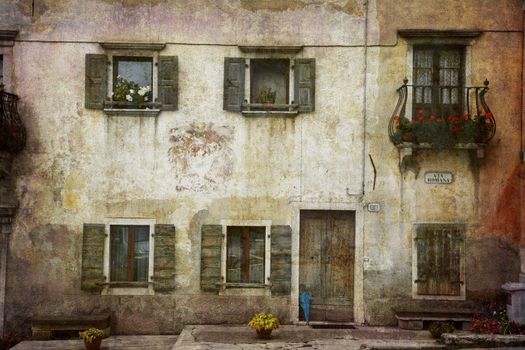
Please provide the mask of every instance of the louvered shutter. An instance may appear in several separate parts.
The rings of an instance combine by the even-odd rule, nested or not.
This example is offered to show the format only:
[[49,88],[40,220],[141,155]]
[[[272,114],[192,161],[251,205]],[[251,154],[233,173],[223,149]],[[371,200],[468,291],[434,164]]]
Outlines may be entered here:
[[428,224],[426,225],[419,225],[416,229],[417,271],[417,293],[421,295],[443,295],[456,296],[460,295],[462,282],[461,279],[461,248],[463,240],[463,233],[464,229],[460,225],[446,224]]
[[272,285],[271,290],[273,295],[289,295],[291,288],[291,243],[292,231],[290,226],[282,225],[276,225],[271,227],[271,276],[270,281]]
[[224,74],[223,107],[224,110],[241,112],[241,106],[243,102],[244,98],[245,60],[244,58],[239,58],[225,57],[224,66]]
[[161,109],[170,111],[177,110],[178,106],[178,56],[159,56],[158,77],[158,102],[162,104]]
[[294,68],[294,95],[295,103],[298,103],[298,112],[313,112],[315,109],[315,59],[295,59]]
[[87,54],[85,60],[85,107],[89,109],[104,109],[104,102],[107,96],[107,64],[108,60],[106,55],[100,54]]
[[218,283],[222,282],[221,275],[221,251],[223,235],[222,234],[222,225],[203,225],[201,231],[201,288],[203,291],[214,292],[218,292],[220,288]]
[[175,290],[175,225],[167,225],[157,224],[155,225],[154,244],[154,277],[153,275],[154,289],[157,292],[167,292]]
[[105,281],[104,272],[104,245],[106,236],[105,233],[105,226],[102,224],[84,224],[83,229],[82,261],[81,284],[81,289],[84,290],[94,292],[100,292],[102,289]]

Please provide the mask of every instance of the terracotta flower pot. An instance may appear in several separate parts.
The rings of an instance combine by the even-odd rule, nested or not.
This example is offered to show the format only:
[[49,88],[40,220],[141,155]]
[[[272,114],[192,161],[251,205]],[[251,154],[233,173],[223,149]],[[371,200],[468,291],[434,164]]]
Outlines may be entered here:
[[270,339],[271,337],[272,330],[270,329],[262,329],[260,330],[256,330],[257,334],[257,337],[260,339]]
[[413,133],[414,132],[408,131],[406,132],[404,132],[402,136],[402,141],[407,142],[415,142],[415,137]]
[[87,342],[85,339],[84,342],[85,346],[87,350],[99,350],[101,345],[102,339],[103,338],[96,338],[91,342]]

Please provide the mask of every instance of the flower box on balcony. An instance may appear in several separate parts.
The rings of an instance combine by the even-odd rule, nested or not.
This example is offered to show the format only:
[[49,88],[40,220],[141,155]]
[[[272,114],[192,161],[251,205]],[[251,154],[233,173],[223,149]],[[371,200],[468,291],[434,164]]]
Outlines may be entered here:
[[[483,87],[466,87],[466,112],[462,115],[454,114],[438,115],[427,112],[422,108],[414,112],[411,119],[405,117],[408,89],[413,86],[407,85],[407,79],[398,90],[400,98],[389,123],[389,136],[391,141],[400,148],[417,148],[441,150],[454,148],[459,149],[477,149],[479,157],[480,152],[495,134],[496,124],[494,117],[483,97],[488,90],[488,81],[485,82]],[[474,93],[475,109],[470,106],[470,97]],[[477,114],[470,114],[471,109],[476,110]]]

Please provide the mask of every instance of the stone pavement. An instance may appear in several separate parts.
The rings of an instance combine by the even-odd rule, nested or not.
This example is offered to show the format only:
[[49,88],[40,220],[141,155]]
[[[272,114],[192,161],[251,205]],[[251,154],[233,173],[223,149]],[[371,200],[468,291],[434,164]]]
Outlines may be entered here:
[[[140,336],[112,336],[103,340],[101,350],[171,350],[177,339],[176,335],[161,336],[144,335]],[[41,341],[24,341],[11,348],[13,350],[86,350],[83,341],[79,339],[80,340],[63,340]]]
[[[355,326],[355,329],[315,329],[302,325],[283,325],[272,333],[272,339],[264,341],[255,338],[255,332],[244,325],[194,325],[185,327],[180,335],[153,336],[149,335],[139,336],[112,336],[104,340],[101,349],[106,350],[260,350],[265,349],[340,350],[383,350],[406,349],[425,349],[429,350],[440,349],[455,349],[473,348],[480,349],[525,349],[525,336],[478,335],[467,332],[458,332],[444,335],[440,344],[431,338],[428,331],[411,331],[390,327]],[[55,341],[24,341],[11,349],[17,350],[83,350],[84,346],[82,340],[57,340]]]
[[284,325],[273,332],[271,340],[258,340],[255,336],[255,331],[245,326],[186,326],[180,335],[173,349],[180,350],[245,350],[268,349],[308,349],[314,350],[321,349],[326,350],[351,349],[444,349],[445,347],[432,339],[427,331],[409,331],[386,327],[374,327],[358,326],[354,329],[313,329],[307,326],[298,326]]

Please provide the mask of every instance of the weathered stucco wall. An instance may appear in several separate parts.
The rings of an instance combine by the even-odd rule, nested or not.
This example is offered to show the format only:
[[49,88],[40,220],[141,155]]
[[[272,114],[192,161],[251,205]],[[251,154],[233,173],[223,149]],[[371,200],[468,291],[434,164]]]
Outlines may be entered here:
[[[467,222],[465,274],[467,300],[484,300],[499,292],[501,284],[508,280],[516,280],[519,269],[518,247],[520,231],[519,163],[521,109],[520,104],[521,75],[522,5],[518,0],[498,3],[498,10],[490,8],[497,5],[490,2],[463,1],[407,2],[376,1],[369,4],[370,22],[368,40],[370,45],[380,45],[368,49],[367,84],[366,153],[372,156],[377,168],[376,190],[372,190],[373,168],[366,162],[366,198],[368,202],[380,202],[385,209],[380,213],[369,213],[365,215],[365,239],[365,254],[364,295],[368,295],[365,314],[371,324],[395,322],[391,309],[420,309],[422,305],[431,306],[431,302],[411,300],[413,239],[412,224],[418,222]],[[471,85],[480,85],[486,77],[491,82],[487,100],[496,117],[498,128],[496,135],[486,149],[484,159],[478,159],[467,151],[441,152],[419,151],[404,173],[399,170],[401,155],[386,137],[387,123],[397,101],[395,89],[401,85],[404,77],[411,76],[408,66],[409,46],[405,39],[396,36],[397,29],[475,29],[484,32],[471,44],[470,81]],[[423,176],[426,171],[451,171],[455,177],[454,185],[425,185]],[[458,302],[433,302],[437,306],[458,307]],[[376,287],[387,284],[386,290]],[[400,248],[405,254],[395,254]]]
[[[7,319],[11,327],[27,326],[28,319],[36,313],[112,310],[117,333],[171,333],[190,323],[245,322],[250,315],[264,308],[277,312],[283,320],[289,319],[289,298],[219,296],[200,293],[200,225],[219,223],[220,219],[245,220],[271,220],[275,224],[290,224],[297,220],[294,202],[327,207],[358,201],[361,207],[372,201],[382,204],[380,213],[359,212],[363,241],[363,274],[364,320],[373,324],[394,323],[392,308],[418,306],[412,299],[412,223],[430,221],[468,223],[465,261],[467,298],[485,296],[495,292],[503,282],[517,278],[519,262],[517,252],[520,231],[518,186],[521,73],[521,2],[512,0],[499,3],[471,1],[371,1],[368,10],[362,1],[212,1],[186,2],[150,1],[147,6],[137,1],[39,1],[33,10],[30,1],[8,1],[0,5],[0,28],[21,29],[14,48],[13,89],[20,97],[20,111],[28,130],[28,148],[14,161],[20,207],[10,244],[7,298]],[[407,74],[408,44],[396,35],[396,30],[412,28],[439,29],[477,29],[485,32],[471,45],[471,83],[478,85],[487,77],[491,88],[487,99],[498,121],[498,130],[482,160],[473,160],[468,151],[420,152],[413,159],[420,169],[417,177],[412,167],[402,172],[399,167],[400,154],[387,137],[387,123],[397,100],[396,89]],[[106,217],[150,217],[176,226],[176,291],[169,295],[135,297],[99,296],[80,291],[82,223],[102,223]],[[167,41],[163,54],[179,56],[179,111],[163,111],[157,118],[109,117],[100,111],[84,109],[84,54],[104,52],[97,41]],[[278,45],[307,45],[296,57],[316,58],[316,111],[293,118],[253,119],[222,110],[224,57],[241,57],[237,44]],[[452,171],[456,177],[453,185],[444,187],[424,185],[422,175],[429,170]],[[373,171],[368,155],[372,156],[377,169],[375,188]],[[364,47],[367,11],[369,47]]]

